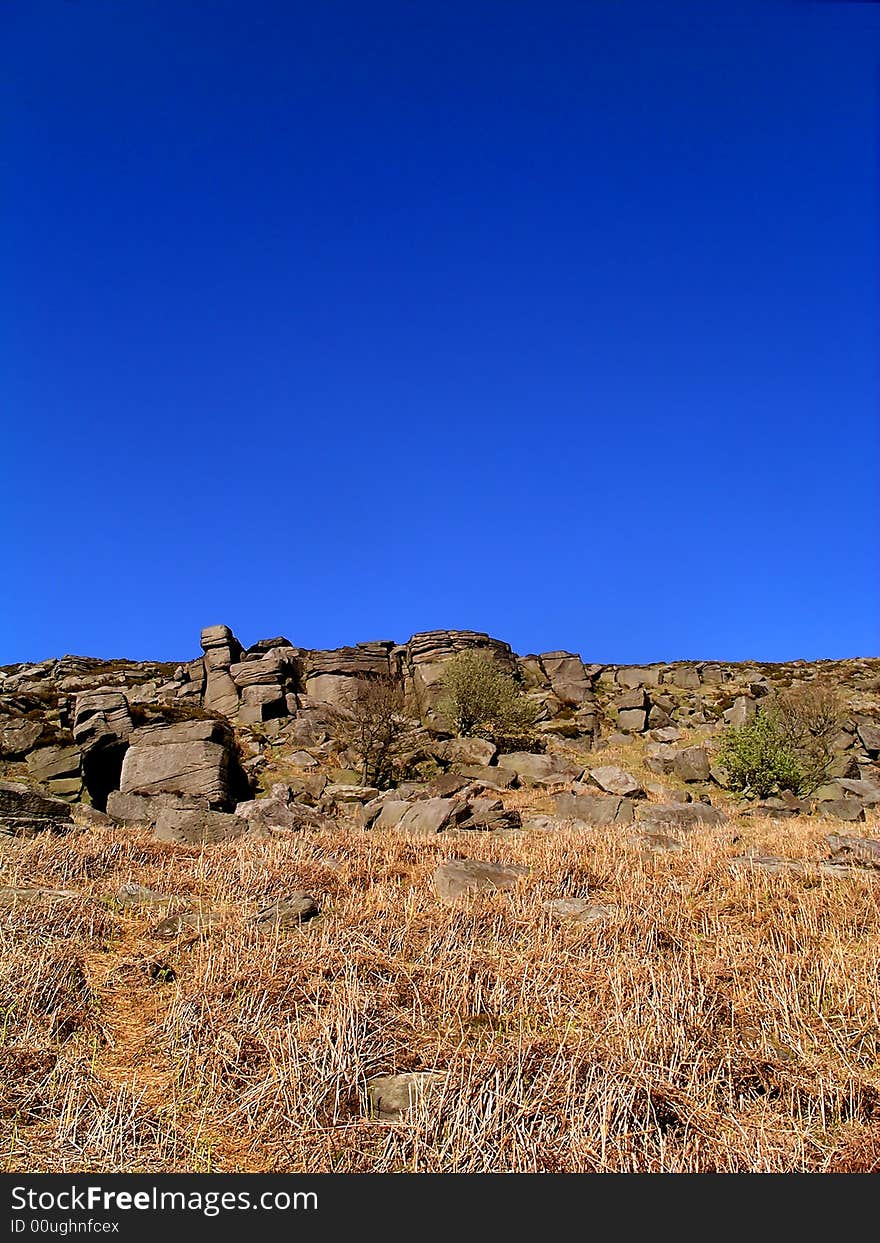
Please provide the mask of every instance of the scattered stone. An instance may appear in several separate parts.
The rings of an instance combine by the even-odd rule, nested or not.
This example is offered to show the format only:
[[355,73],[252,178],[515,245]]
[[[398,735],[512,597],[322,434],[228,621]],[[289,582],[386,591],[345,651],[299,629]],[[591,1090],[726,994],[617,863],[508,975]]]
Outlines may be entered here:
[[523,865],[495,863],[472,859],[455,859],[440,865],[434,874],[432,882],[436,894],[444,901],[451,902],[478,892],[505,891],[516,888],[531,870]]
[[467,818],[468,812],[466,804],[456,800],[437,797],[421,801],[410,806],[398,823],[399,830],[419,836],[431,836],[442,831]]
[[561,818],[578,820],[593,826],[607,826],[613,824],[627,824],[633,822],[634,810],[632,802],[620,796],[561,793],[553,796],[556,813]]
[[669,829],[685,831],[706,827],[720,827],[728,823],[728,817],[724,812],[705,803],[695,802],[686,804],[675,803],[669,804],[658,804],[644,803],[639,805],[638,814],[639,827],[645,830],[658,831]]
[[457,767],[458,773],[471,781],[475,781],[488,788],[500,790],[507,789],[513,786],[516,781],[516,773],[512,770],[501,767],[473,765],[462,765]]
[[262,924],[267,923],[282,928],[296,927],[322,913],[314,896],[306,892],[298,891],[262,910],[254,918],[254,922]]
[[153,833],[154,837],[160,841],[196,845],[225,842],[236,839],[247,833],[252,836],[261,836],[255,825],[239,815],[221,812],[165,808],[158,815]]
[[562,922],[586,925],[607,921],[617,915],[617,908],[612,905],[591,903],[588,899],[576,898],[562,898],[549,901],[546,908],[553,917]]
[[590,778],[604,791],[621,796],[640,797],[644,795],[644,790],[638,781],[630,774],[617,766],[603,766],[589,771]]
[[183,936],[194,936],[205,935],[220,924],[220,917],[212,912],[194,911],[185,911],[166,917],[154,929],[152,935],[155,939],[171,941]]
[[180,900],[177,896],[164,894],[134,882],[128,882],[121,885],[114,896],[114,900],[119,907],[136,909],[143,907],[169,906]]
[[628,844],[636,847],[644,853],[669,853],[678,852],[683,849],[682,843],[676,839],[661,832],[650,830],[632,834],[627,837]]
[[499,767],[513,771],[522,784],[528,786],[549,786],[561,784],[578,779],[583,772],[583,768],[577,768],[556,756],[518,752],[499,755],[497,762]]
[[709,781],[710,769],[708,754],[705,748],[698,746],[692,746],[678,751],[674,758],[673,768],[674,774],[686,783]]
[[880,755],[880,723],[866,722],[862,722],[858,728],[858,734],[862,744],[869,755],[876,756]]
[[480,738],[459,737],[436,744],[432,752],[443,762],[460,767],[464,765],[471,766],[490,766],[497,752],[497,747],[487,740]]
[[865,808],[857,798],[841,798],[820,802],[817,806],[817,811],[820,816],[831,817],[848,822],[865,821]]
[[836,864],[848,864],[871,868],[880,868],[880,841],[872,839],[833,834],[828,834],[826,840],[832,852],[829,862]]
[[59,890],[48,888],[25,886],[7,886],[0,888],[0,908],[7,908],[42,901],[54,902],[59,901],[70,901],[78,899],[82,896],[74,891]]
[[425,1094],[446,1081],[446,1075],[435,1072],[408,1072],[390,1076],[375,1077],[368,1084],[368,1091],[371,1113],[379,1119],[388,1121],[400,1119],[422,1100]]
[[378,815],[372,822],[372,829],[389,829],[397,827],[403,817],[410,808],[411,804],[407,801],[396,799],[388,799],[383,801],[381,809]]
[[804,877],[815,871],[815,865],[811,864],[806,861],[769,855],[750,854],[732,858],[729,862],[731,868],[735,871],[742,870],[761,871],[774,875]]

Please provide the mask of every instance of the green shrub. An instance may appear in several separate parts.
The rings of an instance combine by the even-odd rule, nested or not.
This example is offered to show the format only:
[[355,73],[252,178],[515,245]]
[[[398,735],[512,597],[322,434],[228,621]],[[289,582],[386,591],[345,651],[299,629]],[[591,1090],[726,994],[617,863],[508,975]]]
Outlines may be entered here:
[[717,754],[718,759],[727,773],[729,785],[732,789],[764,798],[777,789],[799,790],[803,782],[803,773],[794,751],[787,744],[771,713],[759,710],[754,718],[742,726],[728,728],[722,737]]
[[452,721],[457,732],[462,735],[481,735],[497,740],[520,739],[528,735],[535,722],[537,710],[533,702],[526,698],[518,682],[511,676],[503,672],[492,658],[477,650],[466,650],[458,654],[447,663],[443,673],[440,711]]

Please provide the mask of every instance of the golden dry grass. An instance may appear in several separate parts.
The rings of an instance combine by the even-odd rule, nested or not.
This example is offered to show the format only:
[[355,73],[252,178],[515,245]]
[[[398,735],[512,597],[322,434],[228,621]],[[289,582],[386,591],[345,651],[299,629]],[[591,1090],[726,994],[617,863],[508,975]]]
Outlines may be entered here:
[[[841,1171],[880,1169],[880,885],[866,876],[787,878],[732,871],[727,860],[749,849],[819,860],[830,822],[806,820],[746,822],[692,835],[681,854],[645,857],[625,841],[626,830],[564,829],[551,833],[441,835],[428,841],[345,829],[197,849],[159,844],[132,830],[88,829],[9,846],[0,855],[3,883],[76,891],[79,897],[0,910],[0,1139],[3,1169],[33,1171]],[[521,889],[454,908],[439,903],[429,883],[437,863],[457,855],[524,862],[533,870]],[[130,879],[220,914],[208,936],[161,943],[151,935],[164,911],[114,909],[113,894]],[[442,1070],[446,1082],[399,1122],[376,1122],[368,1114],[366,1084],[372,1076],[413,1069]],[[284,932],[247,921],[262,904],[297,888],[314,892],[325,914],[300,928]],[[608,922],[585,927],[555,923],[544,908],[550,898],[587,895],[618,910]]]

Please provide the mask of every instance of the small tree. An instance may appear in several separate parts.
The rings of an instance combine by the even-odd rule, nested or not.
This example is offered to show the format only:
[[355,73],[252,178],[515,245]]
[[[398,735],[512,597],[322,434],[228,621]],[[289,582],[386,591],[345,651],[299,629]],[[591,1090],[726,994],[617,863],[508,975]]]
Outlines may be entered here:
[[834,757],[833,742],[840,730],[843,718],[843,707],[835,689],[821,683],[810,683],[778,691],[769,698],[764,711],[773,721],[777,732],[786,747],[796,758],[801,771],[800,792],[808,794],[824,781]]
[[752,720],[741,727],[728,729],[722,737],[717,756],[726,770],[732,788],[765,796],[777,788],[791,789],[801,794],[809,794],[825,779],[834,756],[833,741],[841,726],[842,710],[839,700],[833,689],[820,685],[794,686],[770,695]]
[[458,733],[462,735],[482,734],[494,738],[515,738],[527,735],[535,721],[537,710],[535,705],[527,699],[515,679],[501,670],[492,658],[477,650],[470,649],[460,652],[447,663],[443,673],[440,711],[451,719]]
[[328,714],[328,725],[337,744],[352,754],[360,770],[363,784],[384,788],[392,783],[396,767],[412,744],[418,725],[403,713],[403,693],[397,683],[386,677],[358,680],[342,706],[333,708]]
[[730,788],[764,798],[778,788],[797,790],[802,782],[802,774],[795,755],[786,745],[771,716],[760,709],[753,719],[742,726],[728,728],[722,737],[717,754],[719,761],[727,773]]

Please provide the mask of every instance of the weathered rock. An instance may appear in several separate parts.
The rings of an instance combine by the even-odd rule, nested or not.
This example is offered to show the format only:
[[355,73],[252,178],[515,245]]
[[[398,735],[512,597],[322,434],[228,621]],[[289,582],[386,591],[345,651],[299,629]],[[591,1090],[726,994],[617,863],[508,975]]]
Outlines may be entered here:
[[73,826],[70,804],[66,801],[45,795],[21,783],[0,781],[0,833],[13,836],[31,837],[43,831],[58,832],[68,832]]
[[332,827],[332,823],[323,814],[295,799],[295,791],[279,783],[273,786],[269,796],[239,803],[235,810],[235,815],[247,821],[251,832],[263,836],[285,831],[294,831]]
[[458,793],[470,784],[469,778],[465,775],[453,773],[444,773],[432,780],[427,787],[428,796],[447,798]]
[[646,686],[658,686],[660,681],[661,666],[656,665],[652,666],[626,666],[618,667],[616,671],[616,680],[619,686],[631,689],[635,689]]
[[829,861],[839,864],[850,864],[856,866],[871,868],[880,868],[880,841],[872,839],[833,834],[828,834],[826,840],[832,852]]
[[457,822],[456,828],[465,831],[498,831],[519,829],[522,823],[520,813],[515,809],[505,809],[501,801],[489,798],[477,798],[468,803],[467,816]]
[[523,752],[498,755],[497,764],[499,768],[505,768],[514,772],[522,784],[546,786],[561,784],[578,779],[583,770],[572,765],[554,755],[542,755]]
[[466,737],[458,737],[435,744],[432,749],[437,758],[446,763],[457,766],[489,766],[497,753],[497,747],[486,739]]
[[631,834],[627,839],[628,844],[636,847],[644,854],[679,853],[683,848],[682,843],[670,836],[661,832],[650,830]]
[[696,666],[690,665],[682,665],[673,670],[671,677],[664,679],[683,689],[687,689],[698,690],[700,686],[700,676]]
[[14,759],[23,756],[35,747],[43,732],[43,724],[39,721],[32,721],[24,718],[4,717],[0,720],[0,757]]
[[331,705],[337,708],[345,708],[361,680],[389,677],[391,672],[390,657],[394,645],[390,640],[325,651],[311,651],[305,655],[304,685],[307,695],[314,701]]
[[397,827],[403,817],[412,805],[407,801],[396,799],[384,800],[380,811],[372,822],[372,828],[377,829],[388,829]]
[[372,1079],[368,1085],[368,1091],[371,1113],[380,1120],[397,1120],[405,1115],[424,1098],[425,1094],[436,1088],[445,1081],[446,1075],[433,1072],[407,1072],[390,1076],[383,1076]]
[[635,816],[632,801],[619,796],[561,793],[553,796],[557,816],[568,819],[572,819],[596,826],[607,826],[613,824],[630,824]]
[[730,868],[735,871],[743,870],[760,871],[773,875],[795,876],[800,877],[806,876],[816,870],[814,865],[806,861],[770,855],[749,854],[735,857],[729,860]]
[[213,808],[225,808],[230,802],[230,735],[221,722],[214,720],[193,720],[171,725],[149,726],[134,730],[122,765],[120,788],[123,793],[148,794],[183,794],[205,797]]
[[185,936],[190,937],[206,935],[222,923],[218,914],[208,911],[188,910],[166,917],[154,929],[152,935],[155,939],[169,941]]
[[29,753],[26,758],[29,774],[34,781],[44,786],[55,796],[65,798],[71,801],[78,797],[82,787],[82,777],[81,772],[82,754],[79,748],[74,746],[50,746],[40,748]]
[[541,663],[551,684],[553,692],[564,705],[579,706],[592,697],[592,684],[586,673],[580,657],[568,652],[559,651],[543,653],[540,658]]
[[529,873],[529,869],[523,865],[495,863],[472,859],[455,859],[440,865],[434,874],[432,883],[437,896],[449,903],[480,892],[505,891],[516,888]]
[[868,722],[861,722],[858,727],[858,735],[861,742],[867,752],[872,756],[876,756],[880,755],[880,723]]
[[817,806],[817,811],[819,815],[850,822],[863,821],[865,817],[864,805],[856,798],[841,798],[820,802]]
[[297,891],[287,898],[279,900],[261,911],[254,917],[254,922],[282,928],[297,927],[321,913],[319,905],[313,895],[303,891]]
[[118,906],[124,908],[139,909],[145,907],[168,907],[180,901],[179,897],[162,893],[151,889],[134,882],[128,882],[121,885],[114,896],[114,900]]
[[96,746],[115,744],[127,739],[134,729],[126,694],[112,688],[81,692],[76,696],[73,729],[74,739],[83,752],[87,753]]
[[705,748],[698,746],[691,746],[678,751],[674,758],[673,769],[675,775],[685,782],[703,782],[709,780],[710,774],[710,767],[708,754]]
[[255,836],[259,834],[256,826],[243,817],[225,812],[165,808],[158,814],[153,835],[161,841],[198,845],[219,843],[237,839],[246,833]]
[[467,765],[457,766],[457,770],[460,775],[493,789],[509,789],[516,781],[516,774],[513,770],[495,766]]
[[868,780],[860,779],[840,778],[837,784],[842,788],[842,797],[855,796],[866,807],[880,806],[880,785]]
[[728,816],[722,811],[702,802],[662,804],[641,803],[638,808],[638,821],[640,829],[661,832],[667,829],[683,831],[706,827],[720,827],[728,823]]
[[591,769],[589,775],[596,785],[606,792],[629,797],[640,797],[644,795],[644,790],[638,781],[630,774],[618,767],[610,765]]
[[457,800],[438,797],[417,802],[411,806],[398,822],[398,829],[414,835],[430,836],[449,828],[468,816],[467,804]]
[[135,824],[155,825],[161,811],[166,809],[187,810],[210,810],[208,799],[203,797],[168,794],[152,795],[141,795],[112,791],[107,800],[107,813],[114,821]]
[[757,704],[751,696],[738,696],[732,706],[725,711],[723,715],[728,724],[739,729],[753,719],[757,711]]
[[612,905],[591,903],[588,899],[578,898],[560,898],[549,901],[546,908],[551,915],[560,922],[588,925],[607,921],[615,917],[618,909]]
[[625,709],[618,711],[617,717],[617,725],[620,730],[629,733],[639,733],[645,730],[647,723],[647,714],[645,710],[641,709]]
[[5,886],[0,888],[0,908],[4,909],[22,905],[28,905],[42,901],[53,902],[69,902],[81,900],[81,895],[74,891],[30,886]]
[[429,723],[435,719],[437,706],[442,693],[442,683],[445,665],[461,651],[478,650],[491,657],[503,672],[512,675],[517,674],[517,664],[509,645],[480,632],[462,631],[432,631],[413,635],[404,649],[406,698],[409,710]]

